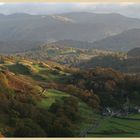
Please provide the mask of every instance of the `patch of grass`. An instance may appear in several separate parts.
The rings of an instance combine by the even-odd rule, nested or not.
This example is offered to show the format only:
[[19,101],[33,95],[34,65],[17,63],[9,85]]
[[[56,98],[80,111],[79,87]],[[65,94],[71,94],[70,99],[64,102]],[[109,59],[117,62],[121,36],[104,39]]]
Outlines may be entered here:
[[42,81],[46,82],[50,82],[54,81],[55,82],[64,83],[66,78],[65,79],[66,75],[59,73],[54,73],[51,71],[47,69],[43,69],[41,70],[37,73],[33,75],[32,74],[32,78],[36,79],[35,80],[41,81],[44,82]]
[[129,137],[127,136],[132,137],[140,137],[140,121],[138,120],[130,120],[117,118],[109,117],[102,120],[101,125],[97,128],[93,134],[90,134],[89,137]]
[[38,64],[34,64],[32,65],[37,71],[38,72],[39,72],[43,70],[47,70],[48,68],[44,66],[44,67]]
[[138,114],[130,114],[126,117],[136,119],[140,119],[140,113]]
[[64,96],[65,97],[71,96],[70,95],[64,92],[58,91],[59,90],[50,89],[48,90],[44,93],[45,97],[39,104],[39,106],[44,108],[48,108],[57,100],[62,100]]

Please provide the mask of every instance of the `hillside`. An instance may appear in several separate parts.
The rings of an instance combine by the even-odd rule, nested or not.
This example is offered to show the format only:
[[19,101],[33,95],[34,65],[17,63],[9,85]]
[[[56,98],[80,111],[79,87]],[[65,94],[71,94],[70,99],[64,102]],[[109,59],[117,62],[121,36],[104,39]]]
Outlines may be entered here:
[[19,40],[21,41],[17,40],[19,41],[0,41],[0,54],[10,54],[14,53],[25,52],[29,50],[30,49],[34,48],[38,48],[43,42],[37,41],[31,41]]
[[130,29],[132,30],[125,31],[121,33],[120,34],[105,38],[105,39],[98,41],[94,42],[93,44],[94,48],[109,50],[116,51],[121,51],[126,52],[134,48],[140,47],[140,29]]
[[[122,108],[126,101],[126,97],[128,97],[130,101],[129,105],[135,106],[139,105],[139,98],[140,100],[139,91],[139,76],[131,75],[124,74],[109,68],[99,68],[87,70],[82,70],[82,71],[77,68],[72,68],[49,61],[44,62],[40,61],[36,61],[28,59],[22,57],[8,56],[0,56],[0,104],[1,102],[0,111],[0,130],[1,134],[5,137],[57,137],[72,137],[79,136],[83,131],[91,126],[91,123],[94,127],[101,116],[102,109],[107,106],[118,109]],[[119,135],[125,135],[125,132],[124,132]],[[137,133],[132,136],[139,135],[139,133]],[[119,130],[114,130],[119,133]]]
[[[0,32],[1,32],[0,36],[1,40],[32,40],[40,41],[53,40],[57,40],[70,39],[87,41],[91,41],[98,40],[107,36],[108,36],[122,32],[124,30],[126,30],[140,27],[139,23],[140,23],[139,19],[128,18],[118,14],[100,14],[88,13],[84,13],[80,12],[82,13],[74,13],[55,15],[36,15],[20,14],[16,14],[5,16],[7,15],[1,15],[0,28]],[[55,32],[52,31],[55,29]],[[8,32],[6,31],[10,31],[10,33]],[[5,36],[2,35],[5,34]]]
[[126,69],[123,63],[123,59],[125,58],[118,56],[108,55],[104,56],[104,55],[101,56],[102,55],[94,57],[89,60],[86,61],[78,64],[78,68],[79,67],[82,69],[86,69],[99,67],[106,68],[111,68],[121,71],[125,71]]
[[57,44],[61,46],[69,47],[82,49],[86,49],[93,48],[93,43],[92,42],[84,41],[70,40],[58,40],[60,41],[56,41],[55,44]]
[[119,55],[117,54],[115,55],[110,54],[106,55],[101,55],[97,56],[85,61],[78,64],[77,67],[81,68],[82,69],[86,69],[99,67],[106,68],[112,68],[119,71],[127,73],[140,73],[140,59],[139,57],[135,57],[131,58],[126,56],[126,54]]
[[[3,50],[2,52],[6,53],[10,53],[13,50],[12,52],[16,52],[20,50],[18,49],[19,45],[13,45],[18,43],[15,42],[21,41],[23,43],[20,43],[22,48],[21,50],[24,50],[25,45],[21,45],[26,43],[27,42],[39,42],[43,43],[47,41],[69,40],[88,41],[92,42],[95,41],[102,39],[106,37],[118,34],[126,30],[136,28],[140,28],[140,20],[138,19],[130,18],[117,14],[114,13],[110,14],[102,14],[88,13],[81,12],[77,13],[71,13],[55,15],[32,15],[24,14],[0,15],[1,20],[0,21],[0,40],[2,43],[0,47],[0,51]],[[28,47],[30,48],[35,46],[27,43],[26,50]],[[9,49],[8,44],[11,44],[11,46],[14,46],[12,49]]]
[[75,41],[65,44],[68,41],[57,41],[59,42],[45,44],[35,49],[31,49],[31,50],[25,53],[16,54],[17,56],[20,55],[23,57],[32,59],[33,60],[40,60],[46,62],[49,60],[57,63],[79,68],[84,69],[94,68],[99,67],[108,68],[112,68],[116,70],[128,73],[139,73],[140,68],[139,65],[139,58],[135,56],[136,57],[130,58],[129,53],[117,52],[89,48],[87,49],[82,48],[81,43],[77,42],[78,43],[75,43],[80,45],[77,47],[74,46],[75,42]]
[[[32,137],[55,137],[55,136],[59,137],[78,136],[80,132],[84,127],[82,126],[89,126],[92,120],[94,120],[94,114],[96,118],[96,116],[93,112],[91,107],[89,106],[87,102],[82,100],[81,97],[72,95],[68,91],[62,92],[65,86],[65,82],[72,73],[76,70],[74,69],[70,69],[55,63],[49,61],[45,63],[38,61],[38,62],[11,56],[0,56],[0,104],[1,102],[0,111],[0,130],[1,134],[5,137],[23,137],[27,136]],[[58,111],[61,109],[65,111],[63,113]],[[85,117],[84,112],[88,113]],[[84,123],[80,123],[81,120]]]
[[[61,64],[65,64],[71,66],[76,66],[80,63],[87,60],[91,59],[93,57],[110,54],[113,54],[113,52],[109,51],[107,51],[89,48],[87,47],[86,49],[86,44],[89,44],[85,42],[71,41],[56,41],[58,42],[44,44],[39,47],[35,49],[31,49],[31,50],[24,53],[19,53],[20,56],[21,55],[26,58],[29,58],[35,60],[40,60],[45,61],[50,60]],[[18,54],[18,53],[16,54],[17,56]]]
[[140,48],[135,48],[131,50],[127,53],[128,57],[133,58],[139,58],[140,56]]

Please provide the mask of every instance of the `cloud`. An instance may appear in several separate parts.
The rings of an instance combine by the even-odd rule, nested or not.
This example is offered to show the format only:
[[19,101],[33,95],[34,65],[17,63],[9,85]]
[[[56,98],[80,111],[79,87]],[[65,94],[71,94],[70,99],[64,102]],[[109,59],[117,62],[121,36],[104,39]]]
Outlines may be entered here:
[[140,13],[140,4],[136,4],[132,2],[114,3],[86,3],[88,2],[80,3],[58,3],[52,2],[54,3],[47,3],[47,2],[45,3],[7,3],[0,3],[0,13],[6,14],[21,13],[38,14],[53,14],[71,12],[88,12],[105,13],[118,13],[127,16],[133,17],[140,18],[140,15],[136,13]]
[[124,2],[120,3],[121,6],[125,6],[134,5],[136,3],[130,2]]
[[0,6],[6,4],[4,2],[0,2]]

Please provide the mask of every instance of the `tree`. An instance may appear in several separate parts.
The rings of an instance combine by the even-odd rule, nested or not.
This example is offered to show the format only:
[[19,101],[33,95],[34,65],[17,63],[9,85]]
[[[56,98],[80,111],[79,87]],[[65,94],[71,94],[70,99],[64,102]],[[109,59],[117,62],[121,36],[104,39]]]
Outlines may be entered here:
[[45,131],[37,124],[30,119],[24,119],[22,123],[23,124],[19,124],[21,125],[17,127],[14,133],[14,136],[17,137],[45,137],[46,135]]
[[57,117],[55,118],[53,122],[52,130],[52,134],[51,132],[50,136],[57,137],[69,137],[74,136],[74,132],[73,129],[72,124],[68,119],[66,116],[62,115],[63,116]]
[[49,112],[47,111],[49,110],[44,109],[42,110],[36,115],[35,120],[41,127],[41,129],[42,127],[44,131],[45,129],[45,131],[48,135],[48,137],[53,130],[52,129],[52,124],[54,119],[54,115]]

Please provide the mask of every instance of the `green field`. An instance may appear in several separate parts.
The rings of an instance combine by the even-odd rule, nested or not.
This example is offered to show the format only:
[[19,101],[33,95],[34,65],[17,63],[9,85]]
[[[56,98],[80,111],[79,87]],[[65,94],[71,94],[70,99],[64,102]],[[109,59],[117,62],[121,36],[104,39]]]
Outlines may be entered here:
[[135,119],[140,119],[140,113],[138,114],[131,114],[126,117],[130,118]]
[[44,94],[45,96],[43,100],[39,103],[39,106],[44,108],[48,108],[57,100],[62,100],[64,96],[65,97],[71,96],[70,95],[60,91],[52,89],[48,89]]
[[[99,127],[93,132],[91,131],[89,135],[87,136],[90,137],[140,137],[140,121],[138,120],[130,120],[117,118],[109,117],[105,117],[100,123]],[[140,116],[140,115],[131,115],[132,119],[133,118]]]

